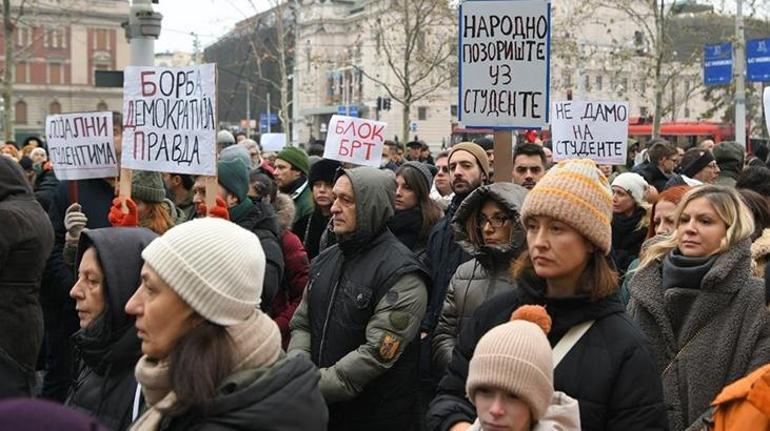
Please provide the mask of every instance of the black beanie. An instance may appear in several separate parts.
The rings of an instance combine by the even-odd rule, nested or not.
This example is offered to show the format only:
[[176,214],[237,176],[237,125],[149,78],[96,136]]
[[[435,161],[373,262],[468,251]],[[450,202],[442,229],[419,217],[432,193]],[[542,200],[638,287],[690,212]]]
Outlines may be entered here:
[[323,181],[333,185],[336,172],[341,166],[341,163],[337,161],[328,159],[321,159],[312,165],[309,172],[308,179],[309,184],[312,188],[313,184],[318,181]]

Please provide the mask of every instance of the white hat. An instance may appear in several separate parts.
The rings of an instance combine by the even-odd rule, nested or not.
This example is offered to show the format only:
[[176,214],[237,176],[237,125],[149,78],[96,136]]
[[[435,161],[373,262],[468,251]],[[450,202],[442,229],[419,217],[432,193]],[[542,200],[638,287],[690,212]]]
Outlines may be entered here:
[[644,196],[645,192],[649,186],[645,179],[641,175],[634,173],[630,173],[626,172],[619,175],[615,178],[611,185],[613,187],[617,186],[629,193],[638,205],[641,206],[644,202]]
[[148,245],[141,254],[145,262],[195,311],[208,321],[224,326],[231,326],[246,320],[260,304],[266,262],[264,253],[259,240],[255,234],[228,221],[216,218],[201,218],[184,223],[174,227]]

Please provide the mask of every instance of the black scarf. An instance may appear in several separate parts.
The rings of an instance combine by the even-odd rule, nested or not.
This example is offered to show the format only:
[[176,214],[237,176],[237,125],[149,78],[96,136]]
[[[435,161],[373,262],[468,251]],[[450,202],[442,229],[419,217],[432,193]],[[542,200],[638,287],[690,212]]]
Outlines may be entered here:
[[703,257],[690,257],[684,256],[677,250],[673,250],[664,257],[662,268],[662,288],[665,290],[671,288],[699,289],[703,278],[712,267],[714,263],[717,259],[718,255]]
[[638,206],[631,216],[627,217],[621,214],[613,213],[612,228],[612,245],[615,250],[634,250],[639,248],[643,242],[647,232],[644,228],[639,228],[642,218],[645,214],[645,210]]
[[423,219],[420,206],[405,210],[397,210],[392,218],[387,223],[388,227],[399,240],[410,249],[414,249],[421,245],[419,236],[422,228]]
[[307,181],[307,177],[303,174],[301,174],[299,178],[291,183],[285,187],[279,188],[281,192],[289,194],[293,193]]
[[123,365],[133,366],[141,355],[141,342],[138,338],[133,322],[117,331],[112,331],[103,312],[89,327],[81,329],[73,335],[73,340],[83,362],[98,375],[105,376],[110,368],[119,367]]

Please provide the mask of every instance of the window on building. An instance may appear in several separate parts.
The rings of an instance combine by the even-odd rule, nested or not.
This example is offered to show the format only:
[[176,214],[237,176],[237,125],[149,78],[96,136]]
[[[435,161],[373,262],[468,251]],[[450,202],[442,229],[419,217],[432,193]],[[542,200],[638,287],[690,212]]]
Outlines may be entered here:
[[97,29],[95,32],[96,50],[107,50],[108,43],[107,39],[108,37],[107,30],[103,29]]
[[45,32],[43,40],[44,47],[49,48],[65,48],[65,34],[64,29],[58,28],[56,29],[44,29]]
[[418,120],[423,121],[427,120],[427,108],[425,107],[418,107]]
[[30,37],[31,29],[27,27],[21,27],[17,29],[16,36],[16,43],[17,47],[25,47],[29,45],[31,41],[30,42]]
[[646,77],[642,77],[640,80],[639,86],[640,92],[642,95],[646,94],[647,90],[647,82]]
[[49,105],[49,109],[48,113],[51,114],[60,114],[62,111],[61,105],[58,101],[54,101]]
[[595,81],[596,90],[601,91],[603,90],[603,78],[600,74],[596,76]]
[[587,75],[583,75],[583,86],[585,91],[590,91],[591,86],[590,75],[586,74]]
[[15,103],[15,124],[20,124],[22,125],[27,124],[27,103],[22,100]]
[[454,104],[450,106],[450,115],[456,117],[458,113],[458,105]]
[[20,62],[15,65],[15,83],[28,83],[27,68],[27,63],[23,62]]
[[59,63],[49,63],[49,83],[55,85],[61,84],[63,82],[62,71],[62,65]]
[[564,88],[571,88],[573,84],[572,83],[572,72],[569,70],[565,70],[563,71],[562,72],[562,79]]
[[109,110],[108,106],[104,101],[100,101],[97,105],[96,110],[99,111],[107,111]]

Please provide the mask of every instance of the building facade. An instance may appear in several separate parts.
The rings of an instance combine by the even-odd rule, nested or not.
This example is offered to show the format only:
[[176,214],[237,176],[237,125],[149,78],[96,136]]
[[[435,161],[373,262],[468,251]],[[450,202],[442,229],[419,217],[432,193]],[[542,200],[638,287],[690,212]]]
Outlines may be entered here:
[[[28,136],[43,136],[45,127],[45,118],[48,114],[105,110],[122,110],[122,88],[98,88],[94,86],[94,71],[99,70],[123,70],[129,61],[130,52],[121,23],[128,20],[129,4],[128,0],[48,0],[26,5],[14,33],[15,40],[13,62],[7,62],[3,56],[0,67],[12,67],[14,83],[13,90],[13,106],[3,108],[13,110],[16,141],[20,142]],[[12,10],[15,18],[20,12],[15,5]]]

